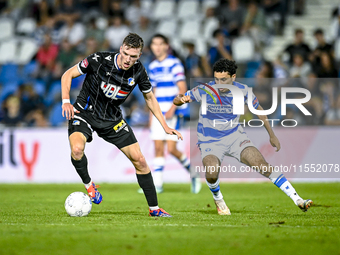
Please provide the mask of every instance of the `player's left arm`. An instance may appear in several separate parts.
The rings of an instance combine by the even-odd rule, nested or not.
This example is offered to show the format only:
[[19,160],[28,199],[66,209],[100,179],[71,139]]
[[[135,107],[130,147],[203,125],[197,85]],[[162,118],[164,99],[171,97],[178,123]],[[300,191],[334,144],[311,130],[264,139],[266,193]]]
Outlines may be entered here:
[[[257,115],[259,119],[263,121],[265,127],[270,137],[270,142],[273,147],[276,147],[276,152],[280,150],[281,146],[279,141],[274,132],[270,124],[266,115]],[[264,109],[260,106],[262,105],[258,105],[257,110],[262,110]]]
[[148,107],[152,113],[158,120],[162,126],[164,130],[167,134],[176,135],[177,135],[178,139],[184,140],[181,134],[177,131],[174,129],[169,128],[167,124],[166,123],[159,105],[157,100],[152,91],[151,91],[147,93],[143,93],[144,98],[146,103]]

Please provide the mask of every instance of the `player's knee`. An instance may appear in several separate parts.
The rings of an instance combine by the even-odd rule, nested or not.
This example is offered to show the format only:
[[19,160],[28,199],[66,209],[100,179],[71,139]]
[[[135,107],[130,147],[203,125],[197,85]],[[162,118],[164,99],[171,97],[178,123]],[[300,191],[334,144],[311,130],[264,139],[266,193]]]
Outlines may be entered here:
[[138,153],[132,157],[132,162],[137,169],[143,169],[147,168],[147,164],[145,158],[142,154],[143,153]]
[[84,147],[80,144],[75,144],[73,145],[72,145],[71,149],[72,153],[72,157],[76,160],[80,160],[82,158],[84,151]]
[[169,146],[168,151],[171,155],[175,155],[177,151],[177,148],[175,147],[170,147]]

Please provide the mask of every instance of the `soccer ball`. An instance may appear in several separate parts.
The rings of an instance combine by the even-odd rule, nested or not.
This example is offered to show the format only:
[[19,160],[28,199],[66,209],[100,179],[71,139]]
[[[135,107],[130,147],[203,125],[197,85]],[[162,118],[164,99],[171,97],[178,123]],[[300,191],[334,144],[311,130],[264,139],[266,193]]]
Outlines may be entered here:
[[65,205],[65,209],[68,214],[73,217],[78,217],[87,216],[91,211],[92,207],[92,203],[88,195],[87,195],[82,192],[73,192],[66,198]]

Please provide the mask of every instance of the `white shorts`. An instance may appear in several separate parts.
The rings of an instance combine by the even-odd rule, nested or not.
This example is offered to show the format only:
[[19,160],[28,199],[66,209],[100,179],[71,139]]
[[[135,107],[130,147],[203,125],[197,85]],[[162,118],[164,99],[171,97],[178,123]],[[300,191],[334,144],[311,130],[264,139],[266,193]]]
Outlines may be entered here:
[[229,135],[224,137],[219,141],[207,143],[203,143],[199,144],[199,146],[201,154],[202,161],[206,155],[214,155],[219,159],[221,164],[222,164],[224,156],[230,156],[235,158],[240,161],[241,152],[246,148],[251,146],[255,147],[255,146],[248,137],[246,133],[239,129],[237,131]]
[[[178,139],[176,135],[170,135],[166,133],[156,117],[154,116],[152,117],[151,130],[151,139],[154,140],[160,140],[164,141],[165,140],[178,141]],[[166,120],[166,122],[169,127],[170,128],[175,129],[177,125],[178,120],[178,116],[176,115],[175,115],[170,119]]]

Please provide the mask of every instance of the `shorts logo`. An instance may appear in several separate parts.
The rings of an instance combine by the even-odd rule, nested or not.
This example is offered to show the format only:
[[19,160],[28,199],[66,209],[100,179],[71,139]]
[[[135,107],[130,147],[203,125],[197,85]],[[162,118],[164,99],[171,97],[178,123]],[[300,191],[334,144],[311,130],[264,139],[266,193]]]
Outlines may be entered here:
[[241,142],[239,146],[241,147],[247,143],[250,143],[250,140],[245,140]]
[[121,130],[127,125],[125,121],[124,120],[120,120],[122,121],[120,122],[112,128],[117,132],[119,132]]
[[206,152],[209,152],[213,149],[210,148],[205,149]]
[[85,59],[81,62],[81,66],[84,68],[87,68],[89,63],[88,62],[88,61],[89,60]]
[[128,85],[132,86],[136,84],[135,83],[134,78],[128,78]]
[[80,121],[78,120],[74,120],[72,124],[73,125],[80,125]]

